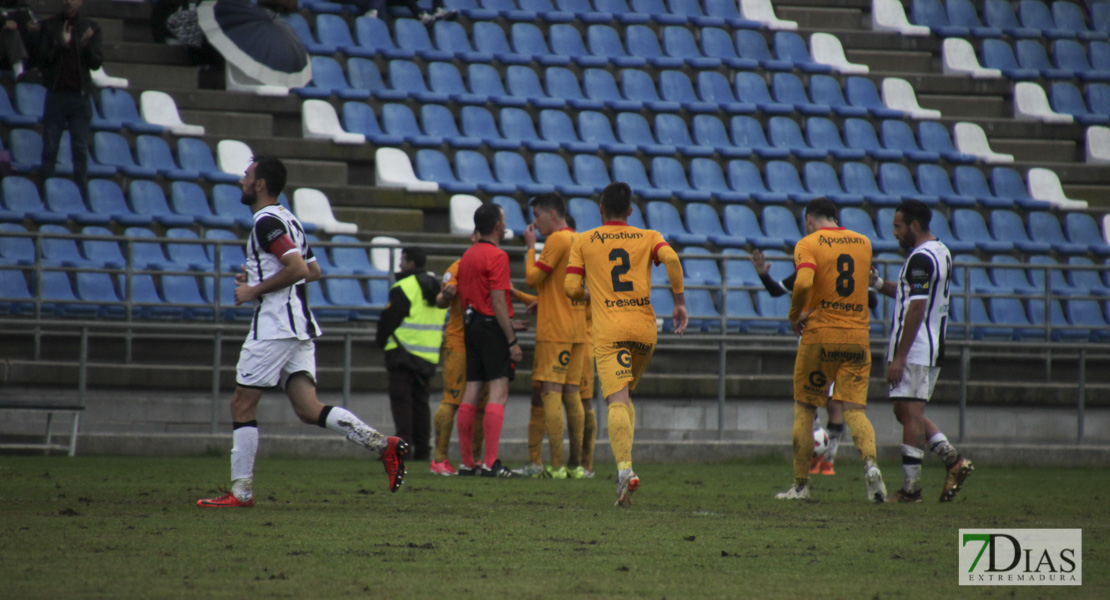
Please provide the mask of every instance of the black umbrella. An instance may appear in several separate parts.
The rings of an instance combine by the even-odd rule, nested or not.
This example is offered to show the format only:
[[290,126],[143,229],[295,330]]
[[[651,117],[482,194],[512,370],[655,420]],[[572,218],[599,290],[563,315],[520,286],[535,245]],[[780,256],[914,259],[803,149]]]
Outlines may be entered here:
[[244,0],[206,0],[197,7],[198,23],[211,44],[231,63],[248,76],[263,84],[287,87],[303,87],[312,79],[311,66],[306,49],[292,27],[270,10]]

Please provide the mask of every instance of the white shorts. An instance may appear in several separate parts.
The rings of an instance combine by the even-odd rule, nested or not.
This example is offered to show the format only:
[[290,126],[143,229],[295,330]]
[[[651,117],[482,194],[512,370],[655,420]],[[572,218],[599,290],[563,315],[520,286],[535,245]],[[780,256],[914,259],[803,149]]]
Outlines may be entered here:
[[299,373],[306,373],[315,383],[316,371],[314,340],[301,340],[294,338],[259,340],[248,339],[244,342],[237,367],[236,383],[242,387],[263,388],[275,387],[280,384],[284,387],[290,376]]
[[901,382],[890,389],[889,397],[893,399],[902,398],[920,400],[926,402],[930,399],[939,376],[940,367],[931,367],[926,365],[906,364]]

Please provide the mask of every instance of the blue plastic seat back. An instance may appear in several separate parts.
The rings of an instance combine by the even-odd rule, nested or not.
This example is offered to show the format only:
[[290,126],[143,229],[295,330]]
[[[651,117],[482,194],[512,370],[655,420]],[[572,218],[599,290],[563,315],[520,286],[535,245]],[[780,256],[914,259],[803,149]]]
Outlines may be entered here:
[[1018,259],[1010,255],[993,255],[989,261],[998,267],[991,267],[990,274],[996,286],[1013,289],[1020,294],[1035,287],[1030,281],[1024,268],[1018,268],[1021,264]]
[[918,190],[911,174],[906,167],[899,163],[885,163],[880,166],[879,173],[880,188],[888,194],[899,196],[914,196],[920,194]]
[[990,229],[992,234],[996,239],[1005,240],[1016,242],[1030,242],[1031,240],[1021,216],[1012,210],[998,209],[991,212],[990,217]]
[[991,186],[996,196],[1006,198],[1033,200],[1029,195],[1024,179],[1021,174],[1012,168],[1006,167],[995,167],[990,174]]
[[662,97],[667,100],[685,103],[692,103],[700,101],[694,91],[693,85],[686,73],[676,70],[667,70],[660,73],[659,78],[659,86]]
[[492,200],[492,202],[502,207],[505,215],[506,225],[515,232],[521,232],[527,227],[528,223],[525,218],[524,213],[519,202],[516,200],[506,196],[495,196]]
[[878,239],[879,236],[874,227],[874,224],[869,214],[865,211],[857,207],[846,207],[840,210],[839,219],[842,226],[848,229],[871,239]]
[[[803,175],[806,188],[812,193],[822,195],[841,194],[845,192],[834,169],[828,163],[812,161],[804,164]],[[862,210],[853,207],[853,211]],[[848,210],[847,206],[841,212]]]
[[563,56],[574,57],[588,56],[590,54],[586,47],[581,35],[573,25],[561,24],[552,24],[550,28],[551,44],[551,48],[555,53]]
[[545,82],[548,93],[553,97],[568,99],[584,99],[587,97],[583,93],[577,76],[571,70],[564,67],[548,67],[545,72]]
[[441,20],[434,23],[434,32],[435,44],[437,48],[457,55],[467,52],[473,52],[474,50],[466,31],[458,22]]
[[[167,255],[172,262],[191,265],[206,265],[211,269],[212,262],[204,250],[204,245],[180,242],[167,242],[166,247]],[[200,240],[199,236],[191,230],[182,228],[168,228],[165,233],[166,238],[184,240]]]
[[[768,191],[762,177],[759,172],[758,168],[750,161],[737,159],[728,162],[727,174],[730,187],[738,192],[750,194],[754,194]],[[736,232],[730,230],[735,236]]]
[[93,147],[94,153],[99,163],[119,167],[131,167],[136,165],[127,142],[119,133],[106,131],[100,131],[93,134]]
[[467,136],[480,138],[484,140],[496,140],[502,138],[493,117],[487,109],[483,107],[471,106],[466,106],[462,108],[461,114],[462,130]]
[[384,133],[372,108],[367,103],[358,101],[350,101],[343,104],[341,117],[344,131],[366,135],[368,138],[383,135]]
[[413,18],[401,18],[395,20],[393,24],[395,41],[399,47],[417,52],[435,51],[435,47],[432,42],[428,32],[428,28],[418,20]]
[[776,116],[769,119],[768,126],[769,138],[774,146],[793,149],[802,148],[808,148],[808,145],[803,138],[801,131],[797,123],[793,120],[787,117]]
[[691,182],[696,189],[714,192],[732,192],[725,179],[724,173],[720,165],[716,160],[705,158],[695,158],[691,161],[690,168],[690,178]]
[[663,47],[668,56],[683,58],[701,58],[704,56],[699,49],[691,31],[685,27],[673,26],[663,27],[662,37]]
[[438,150],[430,149],[419,149],[415,155],[414,168],[417,177],[423,180],[434,181],[442,183],[458,182],[445,155]]
[[618,114],[616,118],[617,132],[619,139],[626,144],[649,145],[657,143],[646,119],[640,113],[623,112]]
[[798,219],[787,207],[772,205],[764,208],[762,215],[762,225],[766,235],[785,239],[789,242],[799,241],[803,236],[798,227]]
[[775,102],[771,97],[765,81],[760,74],[753,72],[739,72],[735,74],[735,86],[736,96],[740,101],[753,103],[757,105],[764,105],[771,104]]
[[631,25],[625,31],[625,38],[628,51],[631,55],[643,57],[648,59],[659,58],[664,56],[659,40],[654,31],[643,25]]
[[1063,229],[1056,215],[1047,211],[1034,211],[1029,214],[1029,229],[1033,239],[1040,241],[1045,241],[1056,244],[1069,242],[1064,234]]
[[476,151],[468,150],[461,150],[456,153],[455,160],[456,173],[460,181],[482,184],[483,183],[492,183],[496,182],[490,169],[489,164],[484,156]]
[[629,57],[619,33],[615,29],[608,25],[600,24],[596,24],[590,26],[587,30],[587,43],[591,54],[611,58]]
[[203,140],[192,138],[179,138],[177,142],[177,155],[182,168],[202,172],[219,171],[211,150]]
[[333,264],[341,266],[354,272],[365,273],[375,273],[379,271],[374,268],[370,262],[367,250],[361,241],[356,237],[344,234],[332,236],[331,242],[338,244],[350,244],[346,246],[331,246],[331,256]]
[[950,24],[968,28],[978,28],[983,26],[975,6],[969,0],[946,0],[946,13]]
[[677,115],[668,113],[660,113],[655,116],[655,131],[660,143],[678,146],[686,146],[693,145],[693,141],[684,119]]
[[415,116],[407,105],[396,103],[387,103],[382,106],[382,125],[387,133],[392,134],[405,136],[420,135],[424,133],[417,122]]
[[389,62],[389,87],[394,90],[401,91],[411,95],[426,93],[429,91],[419,67],[415,63],[405,60],[394,60]]
[[540,133],[543,139],[563,143],[575,143],[581,141],[577,133],[574,125],[570,117],[566,112],[548,109],[540,112],[539,119],[539,125]]
[[666,238],[676,234],[684,234],[688,232],[676,208],[668,202],[662,201],[649,201],[645,208],[645,216],[648,227],[662,233]]
[[942,124],[932,121],[921,121],[918,125],[918,134],[920,145],[923,150],[941,153],[951,153],[956,152],[952,139],[947,128]]
[[473,32],[474,46],[478,51],[490,53],[496,55],[508,55],[514,53],[501,26],[494,22],[484,21],[479,21],[473,24]]
[[213,210],[216,215],[230,217],[243,224],[248,223],[253,224],[253,215],[248,207],[241,204],[241,191],[239,187],[227,184],[218,184],[213,186],[211,195]]
[[[217,257],[217,246],[219,255],[219,264],[222,271],[238,271],[240,266],[245,264],[246,259],[244,250],[246,242],[240,239],[231,231],[220,229],[207,229],[204,234],[205,239],[223,242],[218,245],[214,243],[205,245],[205,251],[209,260],[215,264]],[[322,268],[321,255],[327,258],[322,248],[314,248],[314,254]]]
[[626,69],[621,72],[620,76],[622,93],[625,98],[637,100],[643,102],[652,102],[661,100],[655,85],[649,74],[644,71]]
[[735,37],[736,42],[735,44],[739,55],[744,58],[754,59],[760,61],[773,60],[772,56],[766,40],[759,31],[743,29],[736,32]]
[[565,160],[557,154],[540,152],[533,155],[533,162],[536,182],[558,186],[573,185],[574,182]]
[[38,212],[46,210],[36,186],[30,179],[16,176],[4,177],[0,186],[1,193],[0,199],[9,210],[20,212]]
[[776,57],[781,60],[785,60],[796,65],[812,64],[814,62],[811,57],[806,43],[804,39],[796,33],[789,31],[778,31],[774,34],[773,43]]
[[809,93],[811,98],[814,103],[826,105],[833,107],[845,107],[849,106],[840,83],[834,78],[828,75],[818,74],[812,74],[809,79]]
[[657,188],[679,191],[689,191],[691,188],[687,180],[685,168],[674,157],[660,156],[652,158],[651,167],[651,178]]
[[638,190],[649,189],[654,187],[649,180],[644,166],[638,158],[625,156],[618,156],[613,158],[612,164],[613,178],[616,181],[624,181],[632,188],[633,194],[637,194]]
[[133,99],[126,91],[115,88],[104,88],[100,90],[99,101],[100,109],[104,117],[109,120],[123,123],[134,122],[143,122]]
[[15,91],[16,107],[20,114],[34,118],[39,121],[42,119],[45,105],[46,89],[43,85],[35,83],[25,82],[20,82],[16,84]]
[[450,94],[466,94],[468,91],[457,68],[452,63],[444,62],[433,62],[428,65],[428,76],[427,78],[429,86],[433,91]]
[[460,137],[460,132],[451,111],[446,106],[435,104],[426,104],[421,106],[421,121],[423,125],[424,132],[428,135],[450,138],[451,137]]
[[515,140],[538,140],[541,138],[536,131],[534,122],[528,112],[522,109],[511,107],[507,107],[500,110],[500,121],[503,134],[506,139]]
[[591,186],[597,189],[601,189],[608,185],[611,181],[608,169],[600,157],[593,155],[575,155],[573,158],[573,170],[575,181],[580,185]]
[[[41,238],[42,255],[44,260],[57,263],[68,262],[80,264],[84,263],[85,259],[79,250],[75,239],[45,237]],[[57,235],[71,235],[70,231],[65,226],[50,224],[39,225],[38,233]]]
[[535,56],[544,56],[553,54],[548,47],[542,32],[537,26],[531,23],[513,23],[510,29],[510,38],[512,47],[516,53]]
[[550,96],[544,91],[537,74],[532,68],[515,65],[510,65],[506,71],[506,79],[508,90],[512,95],[527,98],[545,98]]
[[[138,135],[136,139],[136,152],[139,164],[145,167],[154,168],[160,170],[181,169],[174,158],[171,150],[167,143],[161,138],[153,135]],[[104,162],[101,158],[100,162]]]
[[805,194],[807,193],[802,184],[796,168],[790,163],[785,161],[775,160],[765,164],[767,187],[773,191],[791,194]]
[[372,93],[388,89],[386,84],[376,63],[368,59],[360,57],[351,57],[347,59],[347,73],[350,85],[354,89],[370,91]]
[[740,58],[736,51],[736,46],[731,36],[723,29],[712,27],[706,27],[701,30],[701,52],[704,56],[720,58],[726,60]]
[[1064,39],[1053,41],[1053,48],[1052,55],[1056,66],[1063,69],[1079,72],[1093,71],[1094,69],[1089,62],[1086,49],[1078,42],[1074,40]]
[[146,242],[137,240],[145,238],[153,238],[158,237],[150,229],[139,227],[127,227],[123,234],[130,239],[124,244],[125,252],[129,252],[137,268],[161,268],[169,266],[170,261],[166,257],[162,244],[156,241]]
[[602,226],[599,207],[597,203],[587,198],[571,198],[568,202],[568,211],[575,219],[577,223],[576,231],[580,232],[587,231]]
[[616,144],[618,141],[608,118],[602,113],[594,111],[582,111],[578,113],[578,129],[581,133],[583,141],[601,144]]
[[621,100],[625,99],[619,90],[616,82],[613,76],[607,70],[595,68],[585,69],[583,76],[583,82],[586,93],[589,98],[604,101]]
[[926,26],[932,28],[938,28],[947,27],[951,25],[945,10],[937,0],[913,0],[910,13],[911,19],[914,24]]
[[829,119],[822,117],[810,117],[806,122],[806,141],[808,145],[814,148],[820,148],[832,150],[842,150],[847,148],[835,123]]
[[983,7],[983,15],[985,24],[993,27],[1012,30],[1022,28],[1019,22],[1010,0],[985,0]]
[[982,62],[985,67],[1007,71],[1019,69],[1021,68],[1009,42],[997,39],[987,39],[982,42]]
[[[710,204],[695,202],[686,205],[685,210],[687,228],[693,232],[709,236],[720,236],[725,234],[720,218],[716,210]],[[715,262],[710,263],[713,267],[712,271],[716,273],[716,279],[711,283],[720,283],[720,275]]]
[[732,87],[722,74],[712,71],[702,71],[697,74],[698,90],[698,94],[703,101],[723,104],[736,103],[737,99]]
[[952,195],[957,195],[948,174],[943,168],[935,164],[920,164],[917,169],[917,180],[920,189],[924,194],[941,196]]
[[704,146],[717,147],[727,147],[732,146],[732,141],[728,138],[728,134],[721,120],[713,115],[696,115],[693,120],[693,138],[697,144]]
[[1041,42],[1037,40],[1022,39],[1017,41],[1015,45],[1015,53],[1019,64],[1024,68],[1037,70],[1043,72],[1051,70],[1053,67],[1050,62],[1045,48]]
[[842,180],[844,188],[847,192],[869,195],[880,195],[883,193],[879,188],[874,173],[869,166],[863,163],[855,162],[850,162],[842,165]]
[[754,148],[765,148],[771,146],[766,138],[763,128],[757,120],[751,117],[740,115],[742,116],[734,116],[729,123],[733,144],[740,147]]
[[44,183],[44,203],[47,209],[58,213],[76,215],[88,215],[91,211],[84,201],[76,184],[71,179],[56,177],[52,177]]
[[1098,247],[1105,247],[1107,244],[1103,235],[1094,219],[1088,214],[1084,213],[1068,212],[1064,218],[1065,233],[1071,242],[1085,244],[1093,248]]

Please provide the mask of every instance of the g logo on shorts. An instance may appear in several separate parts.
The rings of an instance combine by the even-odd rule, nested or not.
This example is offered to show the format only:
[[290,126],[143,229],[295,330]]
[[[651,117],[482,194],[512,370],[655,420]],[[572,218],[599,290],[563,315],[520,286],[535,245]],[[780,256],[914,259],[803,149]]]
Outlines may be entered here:
[[566,351],[561,351],[558,356],[558,361],[560,365],[565,366],[569,365],[570,359],[570,352]]
[[809,383],[813,386],[819,388],[823,388],[828,384],[827,378],[823,372],[819,371],[814,371],[809,374]]
[[631,353],[626,349],[622,349],[617,353],[616,358],[617,362],[623,367],[628,368],[631,366]]

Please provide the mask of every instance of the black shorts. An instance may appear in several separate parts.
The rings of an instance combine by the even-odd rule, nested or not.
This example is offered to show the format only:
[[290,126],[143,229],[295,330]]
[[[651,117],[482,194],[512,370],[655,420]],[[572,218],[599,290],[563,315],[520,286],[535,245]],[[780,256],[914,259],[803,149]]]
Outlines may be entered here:
[[505,377],[512,379],[515,372],[515,367],[510,358],[509,343],[495,317],[474,313],[468,317],[464,329],[464,335],[466,351],[466,381],[490,381]]

